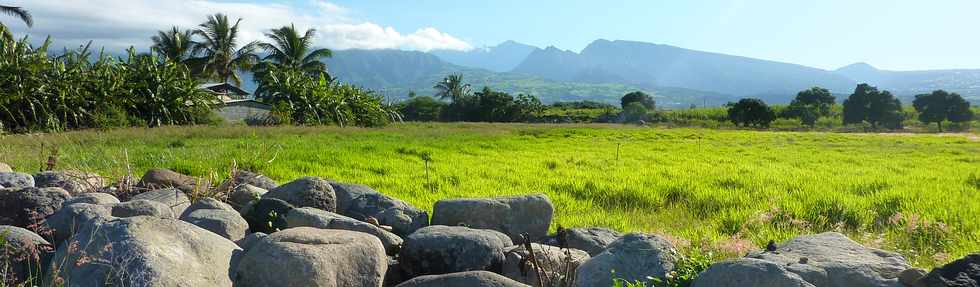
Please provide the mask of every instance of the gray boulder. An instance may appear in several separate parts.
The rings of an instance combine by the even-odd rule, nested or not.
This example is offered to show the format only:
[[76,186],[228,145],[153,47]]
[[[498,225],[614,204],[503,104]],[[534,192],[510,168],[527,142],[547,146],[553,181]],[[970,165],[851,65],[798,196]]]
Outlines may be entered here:
[[7,188],[20,188],[35,187],[35,183],[34,178],[30,174],[15,172],[0,172],[0,186],[3,186]]
[[674,246],[666,240],[655,235],[632,233],[621,237],[609,245],[606,250],[582,264],[576,272],[575,286],[583,287],[587,286],[591,287],[608,286],[613,282],[613,269],[617,278],[632,282],[639,280],[648,282],[648,277],[657,278],[665,278],[666,274],[673,270],[676,262],[680,259],[680,255]]
[[94,192],[87,193],[77,194],[64,203],[65,206],[77,203],[100,204],[116,204],[121,202],[113,194]]
[[492,287],[531,287],[524,284],[495,273],[486,271],[469,271],[467,272],[462,272],[439,275],[432,275],[420,276],[404,282],[396,286],[398,287]]
[[0,173],[7,172],[13,172],[13,170],[11,166],[5,163],[1,162],[0,163]]
[[973,253],[943,266],[933,270],[917,281],[915,287],[971,287],[980,286],[980,253]]
[[380,193],[365,185],[348,184],[331,182],[333,188],[337,197],[337,213],[365,222],[369,217],[377,220],[379,224],[392,227],[392,232],[401,236],[405,236],[423,227],[427,226],[429,222],[427,213],[398,199]]
[[254,246],[262,239],[269,235],[261,232],[254,232],[256,233],[251,233],[247,235],[242,239],[236,242],[243,250],[247,252],[250,248]]
[[273,198],[263,198],[244,207],[240,212],[246,220],[249,226],[250,232],[261,232],[270,234],[289,227],[286,221],[286,215],[295,207],[285,201]]
[[232,241],[238,241],[243,239],[248,231],[249,226],[245,219],[240,216],[238,212],[219,209],[197,209],[182,216],[181,220],[185,221],[212,232]]
[[66,190],[69,194],[76,195],[91,192],[96,192],[104,188],[106,184],[104,179],[97,174],[74,171],[45,171],[33,175],[36,187],[58,187]]
[[2,251],[0,254],[0,263],[5,269],[4,279],[15,279],[15,282],[23,282],[29,278],[41,274],[43,270],[42,266],[48,259],[49,253],[53,247],[43,238],[39,235],[29,230],[18,227],[5,225],[0,227],[0,238],[3,238],[4,243]]
[[343,230],[321,229],[306,227],[300,227],[280,231],[260,240],[242,256],[234,273],[235,286],[245,287],[250,286],[364,286],[381,287],[388,263],[382,245],[375,237],[365,233]]
[[545,237],[551,222],[554,208],[548,197],[542,194],[510,197],[439,200],[434,206],[431,224],[436,225],[463,225],[475,228],[496,230],[508,235],[515,242],[520,242],[522,233],[528,233],[532,240],[537,240]]
[[336,212],[336,196],[334,190],[327,181],[317,177],[303,177],[290,182],[271,190],[267,193],[263,195],[263,198],[273,198],[285,201],[296,207],[311,207],[332,212]]
[[233,242],[188,223],[178,220],[141,216],[137,217],[116,219],[83,229],[71,243],[60,246],[54,257],[53,263],[46,275],[44,286],[54,286],[61,282],[68,282],[74,286],[232,286],[229,272],[233,255],[241,251]]
[[747,258],[741,258],[712,264],[709,268],[699,274],[693,283],[692,287],[815,287],[814,285],[807,282],[798,275],[788,271],[781,265],[771,262],[757,259]]
[[416,276],[478,270],[486,270],[500,272],[504,262],[504,248],[513,245],[507,236],[497,231],[482,229],[475,229],[459,226],[427,226],[407,236],[399,254],[399,261],[405,274],[410,278]]
[[[832,232],[818,234],[799,236],[781,245],[774,252],[767,251],[751,253],[745,257],[765,260],[784,266],[788,271],[798,274],[801,278],[818,287],[835,287],[858,286],[866,287],[879,286],[883,287],[888,286],[897,287],[902,285],[898,281],[899,273],[911,267],[906,260],[900,254],[865,247],[851,240],[843,234]],[[805,258],[805,264],[801,262],[801,258]]]
[[261,198],[264,194],[268,192],[267,190],[254,186],[247,184],[243,184],[235,187],[231,192],[229,196],[229,201],[233,206],[237,208],[241,208],[252,202],[257,200]]
[[[569,270],[573,271],[591,257],[586,252],[575,249],[564,249],[554,246],[532,243],[531,247],[534,252],[534,258],[540,271],[546,275],[540,280],[547,287],[560,287],[564,281],[571,281],[575,277],[565,278]],[[538,285],[539,280],[538,275],[530,261],[531,255],[523,245],[517,245],[505,249],[505,263],[501,274],[516,281],[530,285]]]
[[111,216],[122,218],[140,216],[149,216],[159,218],[175,219],[177,218],[171,208],[165,204],[156,201],[146,200],[133,200],[117,204],[111,205]]
[[275,181],[261,174],[242,170],[237,170],[234,175],[220,184],[217,189],[223,191],[231,191],[242,185],[251,185],[266,190],[274,189],[279,186]]
[[180,218],[192,212],[197,210],[206,209],[223,210],[238,213],[233,207],[228,204],[213,198],[203,198],[189,205],[180,216]]
[[43,188],[27,187],[25,188],[14,188],[0,189],[0,225],[10,225],[25,228],[29,228],[32,226],[40,225],[44,219],[53,214],[62,207],[65,202],[70,198],[69,193],[60,188]]
[[556,236],[557,246],[561,247],[577,249],[585,251],[592,256],[597,255],[606,249],[606,247],[617,239],[623,234],[606,228],[599,228],[594,227],[590,228],[573,228],[560,230]]
[[370,234],[378,238],[386,250],[387,254],[397,254],[399,249],[403,242],[401,238],[394,234],[377,226],[337,214],[309,207],[292,209],[287,215],[286,221],[289,228],[302,227],[310,227],[326,229],[336,229],[360,232]]
[[161,189],[145,192],[132,197],[131,200],[147,200],[159,202],[164,204],[171,208],[175,216],[179,216],[192,204],[184,192],[175,188],[164,188],[166,189]]
[[151,169],[146,172],[137,185],[139,187],[148,190],[154,190],[172,188],[176,188],[186,193],[193,193],[196,191],[204,191],[210,189],[210,182],[204,179],[194,177],[182,174],[166,169]]
[[85,203],[75,203],[66,205],[47,218],[44,223],[46,227],[45,229],[53,231],[54,235],[54,243],[60,245],[82,229],[89,225],[98,224],[114,218],[112,215],[112,205],[105,205]]

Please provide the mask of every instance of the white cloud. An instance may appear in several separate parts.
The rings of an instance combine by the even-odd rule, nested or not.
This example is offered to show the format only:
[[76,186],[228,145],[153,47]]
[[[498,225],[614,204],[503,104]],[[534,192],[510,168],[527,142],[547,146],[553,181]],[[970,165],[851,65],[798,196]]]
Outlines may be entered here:
[[351,18],[349,9],[323,0],[313,0],[293,6],[278,4],[231,2],[219,2],[212,0],[172,0],[166,1],[144,0],[54,0],[36,1],[20,0],[10,1],[12,5],[23,6],[34,14],[35,26],[29,29],[11,19],[0,19],[9,25],[15,33],[22,36],[26,33],[37,40],[50,35],[61,44],[74,47],[93,39],[95,46],[104,46],[110,49],[122,49],[132,46],[144,49],[150,45],[150,38],[159,30],[165,30],[175,25],[185,29],[193,28],[210,14],[225,13],[234,18],[242,18],[241,33],[243,41],[264,40],[263,34],[271,28],[292,23],[302,29],[317,28],[317,45],[334,49],[405,49],[427,51],[435,49],[468,50],[473,47],[464,41],[431,27],[422,28],[410,34],[402,34],[393,28]]

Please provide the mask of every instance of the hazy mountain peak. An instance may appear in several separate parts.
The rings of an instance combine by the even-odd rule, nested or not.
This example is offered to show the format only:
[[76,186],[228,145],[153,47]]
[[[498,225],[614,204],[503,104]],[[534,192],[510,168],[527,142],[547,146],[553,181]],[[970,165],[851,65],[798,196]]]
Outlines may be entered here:
[[537,47],[521,43],[511,40],[507,40],[495,46],[480,48],[469,51],[461,51],[439,50],[429,52],[447,62],[457,65],[468,67],[479,68],[499,72],[509,71],[522,62],[529,54],[538,49]]
[[840,68],[834,71],[843,73],[854,72],[876,72],[880,70],[865,62],[858,62]]

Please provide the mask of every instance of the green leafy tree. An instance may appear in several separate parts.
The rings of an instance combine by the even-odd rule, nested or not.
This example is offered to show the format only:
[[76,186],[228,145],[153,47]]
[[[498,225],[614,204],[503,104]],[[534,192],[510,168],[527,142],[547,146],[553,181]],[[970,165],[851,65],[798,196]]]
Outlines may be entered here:
[[753,98],[744,98],[735,103],[730,103],[728,110],[728,119],[737,125],[745,126],[767,127],[776,117],[775,111],[764,102],[762,100]]
[[818,87],[814,87],[809,89],[799,92],[784,112],[786,116],[799,118],[803,124],[813,127],[819,118],[829,116],[832,107],[836,98],[826,89]]
[[636,101],[627,103],[623,110],[623,121],[629,123],[637,123],[643,121],[647,119],[648,110],[644,104],[638,101]]
[[153,43],[151,50],[165,59],[178,63],[184,63],[193,57],[191,52],[197,43],[192,40],[193,30],[187,30],[181,31],[178,27],[174,26],[170,30],[164,31],[158,31],[157,35],[151,38]]
[[239,25],[243,19],[239,19],[232,25],[227,16],[221,13],[212,15],[194,31],[194,34],[202,39],[194,47],[192,53],[201,57],[195,59],[195,64],[206,78],[241,85],[241,79],[237,71],[249,70],[258,62],[258,57],[255,53],[258,43],[253,41],[239,47]]
[[33,18],[29,11],[26,10],[21,7],[0,5],[0,14],[3,14],[11,16],[17,17],[29,27],[33,27]]
[[423,96],[419,97],[412,97],[408,100],[402,103],[400,108],[400,112],[404,120],[409,121],[434,121],[438,120],[442,111],[447,105],[446,103],[428,96]]
[[655,109],[655,102],[653,98],[649,95],[643,92],[639,91],[635,91],[624,95],[621,99],[621,106],[624,110],[630,103],[637,102],[641,103],[646,109]]
[[313,42],[316,33],[316,29],[308,29],[301,35],[293,24],[274,29],[264,35],[272,41],[267,43],[258,43],[258,47],[264,50],[268,55],[263,58],[263,63],[258,66],[260,72],[264,65],[273,64],[303,71],[311,75],[316,76],[327,73],[327,67],[320,59],[332,57],[332,51],[325,48],[313,49]]
[[924,94],[916,95],[913,104],[914,107],[919,114],[917,119],[924,123],[936,123],[938,128],[939,132],[943,131],[942,122],[948,120],[952,122],[966,122],[972,120],[973,114],[970,108],[970,104],[958,94],[954,93],[949,93],[943,90],[938,90],[928,94]]
[[846,99],[843,103],[843,124],[850,124],[866,122],[872,125],[872,128],[876,128],[882,125],[890,129],[897,129],[901,127],[904,117],[901,112],[901,102],[888,91],[880,91],[875,87],[865,84],[861,84],[856,87],[855,92]]
[[435,85],[434,88],[436,91],[436,97],[443,99],[448,99],[452,102],[456,102],[472,94],[471,86],[463,82],[463,76],[460,74],[453,74],[446,77]]

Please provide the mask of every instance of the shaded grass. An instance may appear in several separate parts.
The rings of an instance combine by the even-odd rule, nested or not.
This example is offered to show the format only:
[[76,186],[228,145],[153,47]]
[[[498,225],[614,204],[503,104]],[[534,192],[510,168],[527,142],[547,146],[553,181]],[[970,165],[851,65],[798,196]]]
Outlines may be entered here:
[[[430,211],[433,202],[443,198],[546,193],[556,205],[556,226],[605,226],[621,230],[663,233],[731,255],[739,255],[747,245],[762,246],[770,240],[785,240],[799,234],[832,230],[844,232],[866,244],[900,252],[922,267],[938,264],[980,249],[980,144],[974,135],[900,135],[774,132],[726,130],[644,128],[615,125],[407,124],[378,129],[319,127],[177,127],[70,132],[60,134],[7,136],[0,139],[0,160],[22,171],[36,170],[47,158],[43,150],[58,149],[60,168],[90,170],[116,179],[131,169],[137,176],[149,168],[163,167],[198,176],[225,175],[233,162],[242,168],[259,171],[281,182],[307,175],[364,184]],[[428,153],[431,185],[426,184],[423,155]]]

